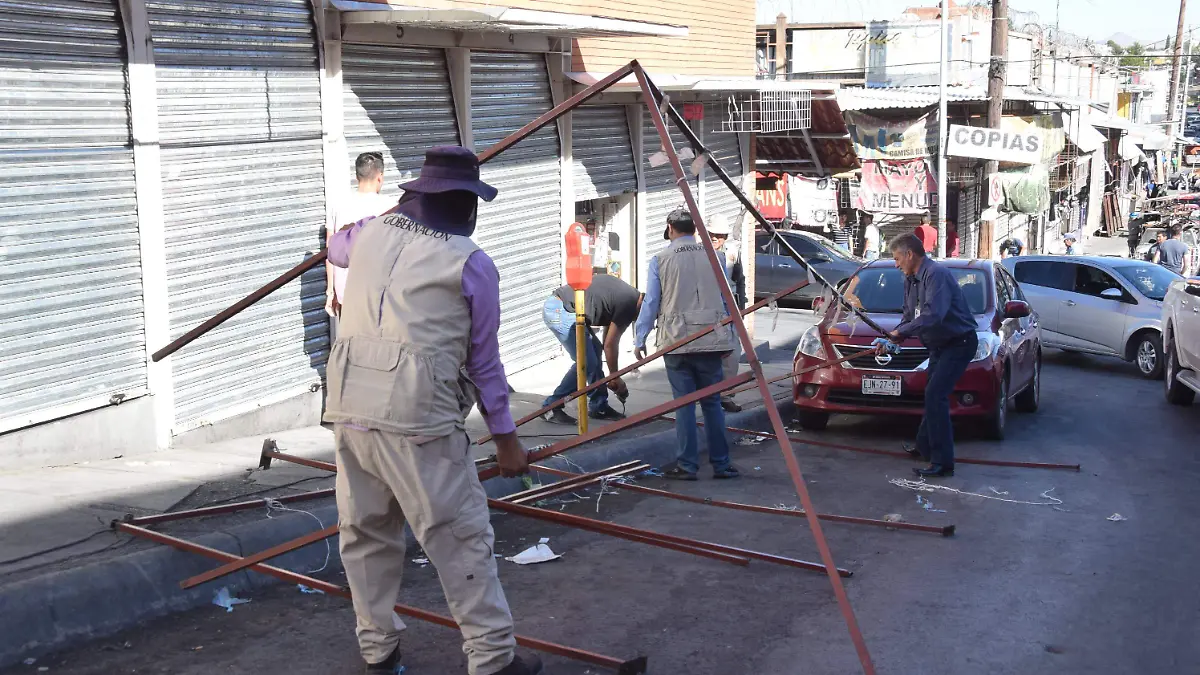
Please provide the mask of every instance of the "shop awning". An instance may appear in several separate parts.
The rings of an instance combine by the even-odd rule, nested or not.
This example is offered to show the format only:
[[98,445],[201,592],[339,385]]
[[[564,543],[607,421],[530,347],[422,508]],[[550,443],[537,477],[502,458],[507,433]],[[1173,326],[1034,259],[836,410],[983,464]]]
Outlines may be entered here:
[[[895,87],[893,88],[849,88],[837,90],[838,107],[843,111],[867,110],[897,108],[924,108],[939,105],[939,92],[937,87]],[[947,87],[947,101],[955,102],[987,101],[987,91],[976,87]]]
[[1074,112],[1066,112],[1064,116],[1064,126],[1067,137],[1082,153],[1091,153],[1102,147],[1106,138],[1089,123],[1087,116]]
[[630,36],[683,37],[688,35],[688,27],[596,16],[482,5],[476,7],[434,8],[397,4],[376,0],[332,0],[332,5],[343,13],[342,20],[344,24],[389,24],[442,30],[521,33],[567,37],[615,37]]

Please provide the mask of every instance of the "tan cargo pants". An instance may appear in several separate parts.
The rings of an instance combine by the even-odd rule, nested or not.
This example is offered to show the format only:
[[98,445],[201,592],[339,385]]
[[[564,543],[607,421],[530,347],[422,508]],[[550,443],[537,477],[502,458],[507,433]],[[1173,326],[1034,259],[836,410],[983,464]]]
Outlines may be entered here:
[[497,566],[493,556],[494,540],[485,493],[469,455],[469,441],[464,432],[433,439],[335,426],[337,473],[336,492],[339,515],[340,549],[357,619],[357,634],[362,655],[369,664],[384,661],[399,643],[401,627],[394,624],[393,609],[399,594],[406,555],[404,524],[408,524],[438,573],[452,616],[461,628],[470,675],[492,675],[512,663],[515,646],[512,617],[497,575]]

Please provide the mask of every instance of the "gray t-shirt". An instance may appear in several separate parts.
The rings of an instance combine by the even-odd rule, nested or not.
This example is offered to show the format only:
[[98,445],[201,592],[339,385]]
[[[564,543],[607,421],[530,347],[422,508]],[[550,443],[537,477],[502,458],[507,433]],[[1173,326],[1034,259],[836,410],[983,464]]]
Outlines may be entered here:
[[1160,265],[1178,274],[1182,274],[1182,267],[1184,258],[1188,251],[1188,246],[1176,238],[1171,238],[1162,243],[1159,247],[1158,252]]

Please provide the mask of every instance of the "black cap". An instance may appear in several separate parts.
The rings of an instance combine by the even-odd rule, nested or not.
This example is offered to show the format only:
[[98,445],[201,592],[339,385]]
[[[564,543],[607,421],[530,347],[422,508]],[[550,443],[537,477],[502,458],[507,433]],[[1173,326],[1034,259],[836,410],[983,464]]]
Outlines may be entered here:
[[663,238],[669,240],[669,233],[672,225],[678,230],[695,232],[695,224],[689,210],[685,207],[680,206],[669,213],[667,217],[667,226],[664,230]]

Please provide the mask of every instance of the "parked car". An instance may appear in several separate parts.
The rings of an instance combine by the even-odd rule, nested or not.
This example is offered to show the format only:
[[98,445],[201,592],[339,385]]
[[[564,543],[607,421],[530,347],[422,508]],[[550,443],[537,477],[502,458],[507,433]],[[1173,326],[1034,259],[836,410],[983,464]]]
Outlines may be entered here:
[[[788,255],[770,234],[761,231],[756,233],[755,292],[756,298],[766,297],[795,284],[805,277],[805,268]],[[814,270],[829,282],[835,284],[847,278],[861,266],[863,261],[841,250],[829,239],[806,232],[780,230],[779,234],[797,251],[804,260],[813,266]],[[818,284],[813,283],[798,291],[789,298],[794,301],[810,302],[821,294],[823,288]]]
[[1164,370],[1165,395],[1168,402],[1177,405],[1188,405],[1194,401],[1196,393],[1200,391],[1200,279],[1175,279],[1170,285],[1163,303],[1162,318],[1165,363]]
[[[951,416],[981,418],[990,437],[1000,439],[1004,434],[1010,400],[1015,400],[1018,411],[1035,412],[1039,406],[1041,366],[1041,335],[1037,316],[1033,313],[1019,285],[998,262],[954,258],[941,261],[956,277],[978,324],[979,348],[951,397]],[[826,427],[831,413],[921,415],[923,411],[929,352],[915,337],[904,342],[898,355],[867,356],[841,365],[819,369],[793,378],[793,398],[798,409],[797,418],[802,427],[818,431]],[[846,310],[831,302],[824,307],[821,321],[803,335],[793,359],[797,371],[830,359],[871,350],[871,342],[880,335],[857,320],[848,320]],[[846,284],[846,297],[888,332],[900,324],[906,278],[892,261],[876,261],[860,269]]]
[[1045,345],[1068,351],[1118,357],[1135,363],[1143,376],[1153,380],[1162,376],[1163,356],[1161,325],[1162,301],[1170,284],[1180,276],[1158,265],[1142,261],[1108,257],[1084,256],[1026,256],[1015,259],[1006,259],[1003,263],[1015,276],[1040,319]]

